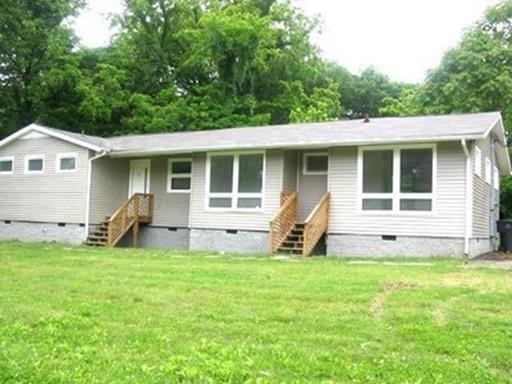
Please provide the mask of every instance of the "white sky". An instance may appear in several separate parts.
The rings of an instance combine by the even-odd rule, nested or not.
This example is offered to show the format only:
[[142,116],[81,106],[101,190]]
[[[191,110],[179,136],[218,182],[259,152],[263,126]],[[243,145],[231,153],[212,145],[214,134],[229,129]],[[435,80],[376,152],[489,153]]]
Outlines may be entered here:
[[[436,67],[445,51],[456,45],[465,29],[480,18],[488,6],[498,3],[500,0],[291,0],[294,4],[300,6],[308,15],[318,15],[323,22],[322,33],[313,38],[315,43],[321,47],[323,56],[344,66],[356,73],[371,65],[397,81],[418,82],[422,81],[428,69]],[[110,24],[106,15],[121,11],[121,0],[89,0],[87,9],[81,14],[75,23],[75,28],[84,46],[96,47],[108,44],[111,35]]]

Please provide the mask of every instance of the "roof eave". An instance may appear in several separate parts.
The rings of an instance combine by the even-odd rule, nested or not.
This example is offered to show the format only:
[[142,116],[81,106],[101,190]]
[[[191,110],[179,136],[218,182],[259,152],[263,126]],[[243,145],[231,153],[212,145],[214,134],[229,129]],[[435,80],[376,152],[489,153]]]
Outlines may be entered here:
[[498,157],[505,162],[506,167],[505,172],[501,173],[503,175],[512,175],[512,166],[510,157],[508,152],[508,148],[507,137],[501,113],[500,113],[496,120],[487,130],[485,134],[485,139],[489,136],[495,127],[498,126],[499,128],[499,135],[503,143],[501,143],[500,147],[503,146],[501,150],[500,149],[498,153]]

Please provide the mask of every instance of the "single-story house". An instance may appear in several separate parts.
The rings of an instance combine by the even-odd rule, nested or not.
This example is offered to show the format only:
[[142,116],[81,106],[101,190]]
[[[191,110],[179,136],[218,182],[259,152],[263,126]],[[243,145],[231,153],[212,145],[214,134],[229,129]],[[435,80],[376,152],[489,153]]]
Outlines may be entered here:
[[318,252],[342,256],[447,256],[478,255],[497,248],[496,222],[499,210],[499,178],[512,172],[501,113],[489,113],[341,121],[100,138],[32,124],[0,141],[0,238],[36,241],[58,241],[112,246],[119,244],[182,249],[242,252],[288,252],[306,255]]

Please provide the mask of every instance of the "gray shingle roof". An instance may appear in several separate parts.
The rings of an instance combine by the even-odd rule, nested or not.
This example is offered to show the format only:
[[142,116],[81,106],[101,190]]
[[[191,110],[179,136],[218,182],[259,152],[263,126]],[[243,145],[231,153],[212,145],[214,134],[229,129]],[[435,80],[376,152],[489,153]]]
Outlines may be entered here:
[[43,128],[110,151],[112,155],[127,153],[186,153],[203,151],[278,148],[304,148],[355,145],[360,144],[378,144],[404,142],[441,141],[482,138],[502,118],[499,112],[483,113],[392,118],[376,118],[365,124],[362,120],[351,120],[327,122],[222,129],[203,131],[134,135],[104,138],[65,131],[47,127]]
[[105,144],[114,152],[180,153],[214,150],[257,149],[287,147],[326,147],[336,145],[371,144],[398,142],[457,140],[463,138],[481,138],[497,123],[501,116],[499,112],[469,114],[372,119],[368,124],[360,120],[351,120],[317,123],[295,124],[258,127],[223,129],[203,131],[123,136],[104,139]]
[[98,147],[105,148],[105,149],[110,148],[110,146],[107,139],[95,136],[87,135],[79,133],[71,132],[45,126],[37,125],[47,130],[66,135],[73,139],[85,142]]

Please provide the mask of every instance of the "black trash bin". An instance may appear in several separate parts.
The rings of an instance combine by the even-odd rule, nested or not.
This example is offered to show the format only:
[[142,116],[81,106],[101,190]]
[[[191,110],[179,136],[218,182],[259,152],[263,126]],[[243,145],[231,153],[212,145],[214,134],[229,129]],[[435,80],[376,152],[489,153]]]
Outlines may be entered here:
[[512,219],[506,219],[504,220],[499,220],[497,223],[497,228],[500,235],[501,242],[501,246],[503,250],[508,252],[512,252]]

